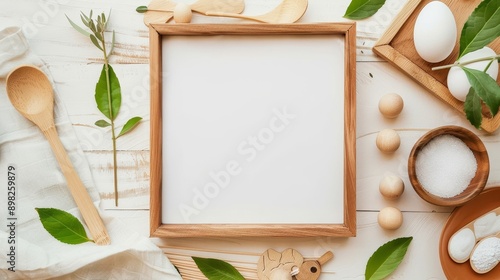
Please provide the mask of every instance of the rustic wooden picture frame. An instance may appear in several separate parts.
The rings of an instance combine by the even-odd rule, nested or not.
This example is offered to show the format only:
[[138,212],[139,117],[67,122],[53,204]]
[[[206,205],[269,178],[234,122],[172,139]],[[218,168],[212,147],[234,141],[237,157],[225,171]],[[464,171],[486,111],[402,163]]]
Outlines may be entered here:
[[[416,19],[423,7],[432,0],[410,0],[404,7],[392,23],[373,48],[374,52],[402,71],[421,85],[438,98],[465,116],[463,108],[463,102],[455,98],[449,91],[446,84],[446,80],[449,69],[436,71],[431,70],[432,67],[449,64],[453,64],[458,56],[459,46],[458,42],[462,28],[468,17],[482,0],[474,0],[466,2],[458,0],[443,0],[442,2],[448,6],[454,15],[457,26],[459,27],[457,31],[457,43],[452,53],[444,61],[437,63],[429,63],[424,60],[417,54],[413,41],[413,30]],[[483,105],[483,119],[481,127],[484,131],[491,133],[497,130],[500,126],[500,113],[493,118],[487,108]],[[497,52],[496,53],[500,52],[500,39],[496,39],[488,46]],[[500,82],[499,77],[496,82]]]
[[[291,236],[295,237],[318,236],[355,236],[356,232],[356,171],[356,137],[356,97],[355,84],[356,62],[355,53],[356,47],[355,42],[356,38],[355,23],[327,23],[325,24],[284,24],[280,25],[264,24],[213,24],[209,25],[193,24],[150,24],[150,40],[151,120],[151,149],[150,224],[150,234],[154,237],[198,237],[217,236],[224,237],[257,236],[268,237]],[[306,41],[308,35],[332,35],[344,37],[344,92],[343,96],[344,106],[344,126],[342,130],[344,134],[344,148],[343,157],[338,159],[343,161],[344,171],[343,200],[344,204],[343,223],[339,224],[162,224],[162,134],[162,80],[162,40],[164,36],[212,36],[214,35],[303,35]]]

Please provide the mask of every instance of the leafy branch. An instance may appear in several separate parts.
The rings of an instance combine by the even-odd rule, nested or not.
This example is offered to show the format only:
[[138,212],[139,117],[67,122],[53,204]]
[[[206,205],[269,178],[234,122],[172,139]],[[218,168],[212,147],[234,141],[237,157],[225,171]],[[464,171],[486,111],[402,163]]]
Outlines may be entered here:
[[487,68],[489,68],[495,60],[499,60],[500,59],[500,55],[495,55],[497,56],[484,57],[470,60],[462,62],[458,61],[454,62],[456,63],[440,66],[438,66],[431,68],[434,71],[441,70],[449,68],[456,66],[463,66],[474,63],[484,61],[490,61]]
[[102,119],[95,122],[95,125],[102,128],[111,127],[111,136],[113,152],[113,168],[114,182],[115,206],[118,206],[118,188],[117,165],[117,157],[116,140],[120,137],[134,129],[142,119],[141,117],[133,117],[127,121],[118,134],[115,131],[116,125],[115,120],[120,110],[121,104],[121,89],[119,81],[113,69],[109,63],[109,57],[114,49],[115,39],[115,31],[112,32],[112,39],[108,52],[105,33],[109,18],[107,19],[104,13],[99,14],[95,20],[93,17],[93,13],[91,10],[88,16],[81,12],[80,19],[84,25],[90,32],[79,26],[66,16],[73,28],[85,36],[90,38],[91,42],[103,53],[104,62],[99,79],[95,88],[95,99],[97,106],[100,111],[108,120]]
[[[486,73],[487,70],[500,56],[496,56],[473,60],[466,62],[455,62],[456,66],[461,67],[466,75],[471,87],[464,103],[464,111],[469,122],[479,129],[483,119],[482,112],[482,103],[484,102],[493,116],[497,115],[500,104],[500,87],[495,80]],[[468,53],[478,50],[486,46],[500,36],[500,0],[483,0],[476,8],[469,17],[462,30],[460,40],[460,44],[459,59]],[[466,64],[480,61],[486,61],[491,60],[484,70],[485,71],[481,71],[465,67]]]
[[[457,61],[452,64],[432,68],[432,70],[440,70],[455,67],[459,67],[464,71],[471,86],[466,98],[464,105],[464,111],[467,118],[476,128],[480,128],[482,121],[482,104],[484,103],[494,117],[498,111],[500,103],[500,87],[493,78],[486,73],[487,69],[492,66],[496,62],[500,62],[500,55],[480,58],[467,61],[460,61],[466,54],[481,49],[491,43],[500,36],[500,0],[484,0],[477,6],[463,26],[459,43],[459,53]],[[352,0],[345,13],[344,17],[355,20],[368,18],[376,13],[384,4],[386,0]],[[489,63],[484,71],[475,70],[464,66],[481,61],[489,61]]]

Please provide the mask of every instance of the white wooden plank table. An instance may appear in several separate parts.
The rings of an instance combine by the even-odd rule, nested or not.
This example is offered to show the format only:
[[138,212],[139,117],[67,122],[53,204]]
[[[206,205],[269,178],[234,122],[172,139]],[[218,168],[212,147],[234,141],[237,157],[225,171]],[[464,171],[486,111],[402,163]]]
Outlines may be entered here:
[[[452,209],[433,206],[420,199],[412,189],[407,176],[407,157],[415,141],[428,130],[444,125],[460,125],[473,130],[464,117],[447,106],[389,64],[373,54],[371,49],[407,0],[387,0],[386,4],[375,16],[357,23],[357,220],[358,235],[354,238],[278,238],[170,239],[154,239],[174,264],[178,266],[186,279],[201,279],[201,273],[195,268],[189,256],[220,258],[230,262],[240,270],[247,279],[256,279],[256,263],[260,254],[268,248],[282,250],[293,246],[307,258],[316,258],[331,249],[336,257],[324,266],[321,279],[364,279],[364,268],[369,257],[380,245],[394,238],[413,235],[414,239],[402,264],[388,279],[445,279],[439,260],[438,249],[440,232]],[[33,51],[43,58],[49,67],[91,167],[106,213],[123,219],[134,231],[149,236],[149,72],[148,32],[142,21],[142,15],[135,12],[136,6],[147,5],[149,1],[123,0],[74,0],[45,0],[0,1],[0,22],[23,25]],[[118,140],[120,207],[114,208],[111,141],[109,131],[92,125],[101,115],[94,103],[94,88],[102,65],[101,53],[85,38],[71,28],[64,15],[77,20],[81,11],[87,12],[91,9],[97,12],[112,10],[109,28],[116,31],[116,46],[111,62],[121,82],[123,98],[121,112],[117,122],[122,123],[133,115],[140,115],[144,120],[134,132]],[[333,22],[346,21],[342,16],[350,0],[310,0],[308,10],[300,22]],[[476,131],[487,146],[490,157],[491,169],[488,188],[500,183],[500,153],[498,133],[491,135]],[[405,101],[404,111],[396,120],[384,119],[378,111],[378,101],[382,95],[391,92],[399,93]],[[402,142],[400,149],[391,156],[380,154],[375,145],[376,133],[385,128],[395,128],[400,134]],[[379,194],[378,184],[383,176],[392,173],[403,178],[406,188],[402,197],[395,201],[387,201]],[[396,231],[385,231],[377,225],[377,212],[385,206],[395,206],[403,211],[404,225]],[[280,0],[246,0],[246,14],[260,14],[273,8]],[[212,18],[195,15],[193,23],[233,23],[241,20]]]

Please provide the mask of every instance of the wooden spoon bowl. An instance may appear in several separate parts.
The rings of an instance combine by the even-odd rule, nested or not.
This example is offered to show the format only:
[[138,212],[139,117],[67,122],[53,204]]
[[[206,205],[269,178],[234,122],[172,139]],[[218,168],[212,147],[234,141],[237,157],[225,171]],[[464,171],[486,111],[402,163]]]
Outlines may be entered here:
[[[441,206],[459,206],[464,204],[478,195],[484,188],[488,179],[490,167],[488,154],[482,141],[472,132],[462,127],[456,126],[443,126],[430,131],[421,137],[415,144],[410,153],[408,161],[408,171],[410,181],[414,189],[421,198],[430,203]],[[416,174],[416,159],[420,151],[434,138],[443,135],[451,135],[456,137],[464,142],[472,152],[477,162],[477,169],[475,175],[465,190],[461,193],[453,197],[447,198],[434,195],[425,190],[419,181]]]
[[25,115],[30,116],[35,116],[43,112],[47,108],[48,113],[52,113],[54,100],[52,91],[48,90],[40,90],[40,88],[47,89],[51,89],[51,85],[48,79],[37,79],[36,77],[40,76],[40,70],[30,66],[23,66],[18,69],[20,71],[14,71],[10,74],[8,79],[18,81],[15,83],[8,83],[9,92],[23,90],[37,93],[32,95],[22,94],[14,95],[9,93],[9,97],[15,104],[16,109]]
[[211,11],[205,13],[205,15],[210,16],[228,17],[246,19],[265,23],[280,24],[293,23],[299,20],[303,16],[307,9],[308,5],[308,0],[284,0],[271,11],[263,15],[251,16],[232,13]]
[[54,95],[51,83],[42,70],[34,66],[24,65],[15,69],[7,76],[6,83],[7,94],[14,108],[22,115],[38,126],[49,142],[55,157],[59,164],[61,170],[66,179],[68,188],[87,225],[95,243],[99,245],[106,245],[110,243],[110,239],[103,222],[88,192],[75,169],[60,139],[55,126],[53,113],[54,105]]

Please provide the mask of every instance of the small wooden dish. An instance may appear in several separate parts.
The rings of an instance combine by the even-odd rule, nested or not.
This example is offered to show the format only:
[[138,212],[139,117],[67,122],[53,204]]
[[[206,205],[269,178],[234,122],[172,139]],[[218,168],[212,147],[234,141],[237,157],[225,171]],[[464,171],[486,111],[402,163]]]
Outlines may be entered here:
[[[489,175],[489,159],[488,154],[484,145],[477,135],[462,127],[456,126],[444,126],[431,130],[419,139],[411,150],[408,161],[408,171],[410,181],[414,189],[421,198],[430,203],[441,206],[459,206],[464,204],[478,195],[484,188]],[[445,198],[434,195],[426,191],[420,183],[417,177],[415,168],[416,158],[425,145],[438,136],[447,134],[457,137],[465,143],[473,153],[477,163],[477,170],[475,175],[466,189],[462,193],[450,198]]]

